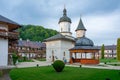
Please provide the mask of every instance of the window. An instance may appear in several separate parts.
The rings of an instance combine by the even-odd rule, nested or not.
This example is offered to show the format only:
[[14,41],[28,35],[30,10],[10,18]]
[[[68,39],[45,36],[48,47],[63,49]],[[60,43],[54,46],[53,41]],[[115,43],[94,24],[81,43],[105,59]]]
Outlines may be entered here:
[[64,51],[63,56],[65,56],[65,52]]

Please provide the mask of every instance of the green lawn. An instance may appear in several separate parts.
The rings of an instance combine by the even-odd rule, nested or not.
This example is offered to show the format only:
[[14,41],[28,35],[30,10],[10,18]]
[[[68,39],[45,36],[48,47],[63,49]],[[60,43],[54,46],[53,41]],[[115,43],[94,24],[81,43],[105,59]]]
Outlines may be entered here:
[[0,69],[0,78],[2,75],[2,71]]
[[46,61],[46,58],[40,58],[36,60],[42,61]]
[[119,61],[117,59],[113,59],[107,58],[109,59],[105,58],[106,59],[100,59],[100,62],[106,63],[104,62],[108,63],[117,62]]
[[18,62],[35,62],[31,59],[29,60],[18,60]]
[[10,73],[10,77],[11,75],[12,80],[105,80],[106,78],[110,78],[112,80],[120,80],[120,69],[119,71],[117,70],[112,70],[96,69],[87,68],[71,67],[64,67],[66,68],[62,71],[64,72],[58,72],[60,73],[54,71],[53,67],[49,66],[45,66],[47,67],[37,67],[25,68],[13,69]]

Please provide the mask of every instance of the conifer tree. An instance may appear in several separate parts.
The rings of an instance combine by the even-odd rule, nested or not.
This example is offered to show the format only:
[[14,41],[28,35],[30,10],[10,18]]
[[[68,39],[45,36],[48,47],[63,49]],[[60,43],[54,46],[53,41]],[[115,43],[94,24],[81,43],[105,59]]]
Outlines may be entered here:
[[117,60],[120,61],[120,38],[118,38],[117,41]]
[[104,52],[105,48],[104,47],[104,43],[101,48],[101,58],[104,59]]

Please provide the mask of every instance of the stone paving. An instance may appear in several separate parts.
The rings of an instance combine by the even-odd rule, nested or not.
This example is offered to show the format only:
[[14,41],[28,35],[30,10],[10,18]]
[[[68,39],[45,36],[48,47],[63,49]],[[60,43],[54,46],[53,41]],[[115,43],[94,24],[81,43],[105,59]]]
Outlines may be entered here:
[[[116,66],[106,65],[99,65],[101,66],[97,65],[81,65],[81,68],[82,67],[87,68],[92,68],[105,69],[111,69],[116,70],[120,70],[120,66]],[[79,67],[80,67],[80,66],[80,65],[67,65],[66,66]]]
[[42,61],[37,61],[35,62],[25,62],[19,63],[15,66],[18,68],[30,67],[34,67],[38,65],[39,66],[47,66],[52,64],[50,62]]

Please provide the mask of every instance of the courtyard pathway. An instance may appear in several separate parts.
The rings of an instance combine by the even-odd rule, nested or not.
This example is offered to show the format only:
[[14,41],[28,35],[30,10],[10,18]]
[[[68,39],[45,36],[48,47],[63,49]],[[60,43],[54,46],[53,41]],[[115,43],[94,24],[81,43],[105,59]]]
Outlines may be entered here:
[[[52,64],[51,62],[44,61],[40,61],[33,59],[34,62],[23,62],[16,65],[17,68],[30,67],[34,67],[38,65],[41,66],[48,66]],[[102,64],[100,65],[82,65],[82,67],[90,68],[94,68],[105,69],[111,69],[120,70],[120,66],[115,66]],[[66,66],[76,67],[80,67],[80,64],[72,64],[72,65],[70,64],[66,64]]]
[[8,73],[6,74],[1,77],[0,76],[0,80],[11,80]]
[[17,64],[16,67],[19,68],[30,67],[34,67],[38,65],[39,66],[46,66],[51,65],[51,62],[41,61],[40,61],[33,59],[34,62],[22,62]]
[[[106,65],[81,65],[82,67],[87,68],[92,68],[105,69],[109,69],[120,70],[120,66],[116,66]],[[73,64],[71,65],[66,65],[66,66],[79,67],[81,66],[77,64]]]

